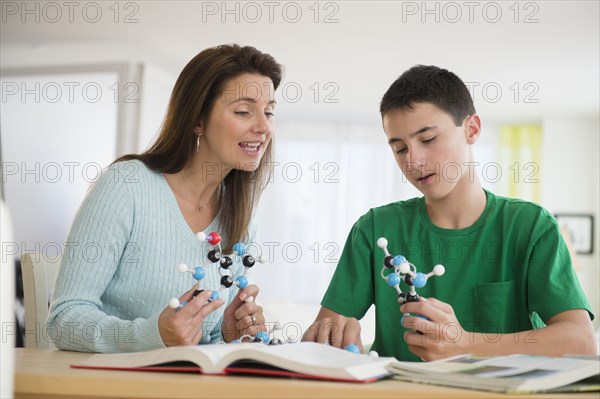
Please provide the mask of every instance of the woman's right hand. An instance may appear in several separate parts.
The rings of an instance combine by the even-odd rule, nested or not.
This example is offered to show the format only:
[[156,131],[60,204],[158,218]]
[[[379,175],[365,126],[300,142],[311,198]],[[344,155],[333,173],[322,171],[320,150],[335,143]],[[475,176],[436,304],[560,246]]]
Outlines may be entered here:
[[158,326],[160,335],[165,346],[195,345],[200,342],[202,335],[202,325],[205,318],[211,313],[224,304],[223,299],[217,299],[207,303],[208,299],[211,297],[212,291],[206,290],[193,298],[193,293],[198,287],[197,283],[191,289],[182,295],[179,299],[180,302],[188,302],[186,305],[178,309],[174,309],[168,306],[161,313],[158,319]]

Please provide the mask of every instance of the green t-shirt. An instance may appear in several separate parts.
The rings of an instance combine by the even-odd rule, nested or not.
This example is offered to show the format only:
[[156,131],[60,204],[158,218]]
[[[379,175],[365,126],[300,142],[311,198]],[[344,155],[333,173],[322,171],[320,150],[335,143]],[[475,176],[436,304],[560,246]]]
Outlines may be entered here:
[[[458,230],[441,228],[434,225],[427,214],[424,198],[416,198],[371,209],[356,222],[349,235],[335,273],[321,304],[334,311],[347,317],[362,318],[371,305],[375,303],[376,321],[375,339],[372,349],[384,356],[393,356],[402,360],[419,360],[404,343],[397,293],[381,276],[385,252],[375,245],[379,237],[387,238],[390,255],[403,255],[422,273],[429,273],[437,263],[445,265],[445,275],[430,277],[425,287],[416,290],[420,296],[436,298],[451,305],[461,325],[467,332],[484,332],[489,340],[499,339],[497,334],[530,330],[544,326],[544,322],[560,312],[573,309],[586,309],[594,317],[572,267],[571,260],[555,219],[542,207],[525,201],[496,196],[486,190],[487,200],[484,212],[472,226]],[[408,293],[409,287],[402,281],[399,288]]]

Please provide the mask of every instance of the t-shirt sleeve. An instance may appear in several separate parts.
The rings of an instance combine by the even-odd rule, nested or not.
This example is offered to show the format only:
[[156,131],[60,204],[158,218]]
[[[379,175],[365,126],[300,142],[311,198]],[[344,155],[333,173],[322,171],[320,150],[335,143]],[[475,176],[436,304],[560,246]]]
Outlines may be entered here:
[[577,309],[586,309],[593,321],[594,316],[589,303],[581,287],[577,276],[573,268],[568,249],[561,235],[556,221],[548,216],[548,226],[539,237],[537,241],[530,244],[530,249],[528,275],[528,300],[530,313],[536,312],[544,323],[554,316],[565,311]]
[[329,286],[320,304],[346,317],[362,318],[373,302],[374,291],[373,286],[373,239],[372,214],[370,212],[355,223],[348,236],[341,256]]

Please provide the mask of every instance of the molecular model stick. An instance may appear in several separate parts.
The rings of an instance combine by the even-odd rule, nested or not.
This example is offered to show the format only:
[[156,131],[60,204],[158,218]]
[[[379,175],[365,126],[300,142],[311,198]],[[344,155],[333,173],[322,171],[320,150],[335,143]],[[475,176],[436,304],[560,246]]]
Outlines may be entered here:
[[[387,249],[388,244],[388,240],[381,236],[377,241],[377,246],[383,250],[385,254],[383,265],[381,272],[381,277],[386,281],[388,285],[394,288],[398,294],[398,303],[402,304],[406,302],[418,302],[420,298],[416,291],[416,288],[421,288],[425,286],[430,276],[442,276],[445,272],[445,267],[440,264],[436,265],[430,273],[425,274],[418,272],[416,266],[409,262],[404,256],[400,255],[392,256]],[[410,287],[409,292],[402,292],[399,285],[402,280]],[[386,276],[383,272],[387,270],[391,271]]]
[[[247,246],[240,242],[236,243],[233,247],[233,254],[242,258],[242,263],[244,267],[244,273],[234,278],[233,272],[230,268],[233,264],[233,259],[229,256],[224,254],[221,245],[221,237],[217,232],[212,232],[207,235],[203,232],[198,232],[195,237],[201,242],[206,242],[213,247],[207,254],[208,261],[213,264],[219,263],[220,284],[220,288],[213,291],[209,302],[219,299],[223,290],[228,289],[234,285],[242,289],[248,286],[248,281],[247,274],[256,262],[264,263],[263,257],[254,258],[251,254],[247,253]],[[195,280],[199,281],[203,280],[206,274],[205,268],[199,265],[193,268],[188,267],[185,263],[178,264],[178,271],[182,273],[190,273]],[[242,342],[242,340],[247,339],[253,342],[262,342],[270,345],[281,343],[278,339],[271,340],[268,333],[263,331],[259,331],[256,336],[245,335],[233,342]],[[186,305],[188,302],[180,302],[176,297],[169,301],[169,306],[174,309],[178,309]],[[205,290],[204,289],[198,289],[193,294],[193,298]],[[255,299],[251,296],[244,301],[251,302]]]

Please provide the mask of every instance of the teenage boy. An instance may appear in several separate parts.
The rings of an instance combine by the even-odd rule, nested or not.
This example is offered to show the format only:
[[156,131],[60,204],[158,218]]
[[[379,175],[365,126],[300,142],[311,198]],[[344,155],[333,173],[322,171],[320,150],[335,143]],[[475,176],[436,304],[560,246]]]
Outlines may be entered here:
[[[403,174],[424,196],[371,209],[357,221],[350,232],[336,271],[321,304],[320,313],[302,339],[343,347],[354,342],[362,349],[359,320],[374,303],[376,318],[375,340],[372,349],[383,355],[405,360],[432,360],[457,354],[498,355],[517,353],[555,355],[596,352],[591,309],[574,272],[567,248],[554,218],[541,206],[521,200],[501,197],[483,189],[475,172],[472,148],[481,133],[481,122],[466,86],[455,74],[434,66],[416,66],[403,73],[390,87],[382,98],[380,110],[388,143]],[[428,280],[425,287],[418,290],[421,301],[399,304],[397,294],[380,275],[385,253],[375,244],[380,236],[387,239],[390,253],[403,255],[423,273],[428,273],[437,263],[445,266],[445,275]]]

